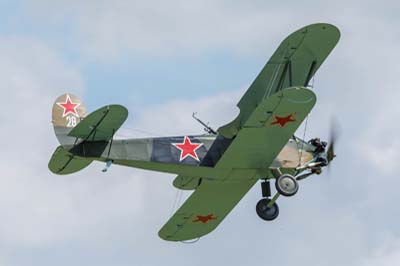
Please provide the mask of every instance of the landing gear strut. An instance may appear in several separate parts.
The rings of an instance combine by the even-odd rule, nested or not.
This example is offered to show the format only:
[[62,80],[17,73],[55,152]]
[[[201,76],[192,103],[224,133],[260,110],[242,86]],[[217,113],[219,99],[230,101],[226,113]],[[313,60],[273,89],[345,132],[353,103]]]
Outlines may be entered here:
[[265,180],[261,183],[262,193],[263,198],[257,203],[256,207],[256,211],[259,217],[264,220],[269,221],[273,220],[277,218],[279,214],[279,208],[276,201],[280,195],[288,197],[293,196],[298,192],[299,187],[298,182],[294,176],[288,174],[284,174],[277,168],[275,175],[273,172],[275,179],[275,187],[277,192],[271,199],[271,190],[269,181]]

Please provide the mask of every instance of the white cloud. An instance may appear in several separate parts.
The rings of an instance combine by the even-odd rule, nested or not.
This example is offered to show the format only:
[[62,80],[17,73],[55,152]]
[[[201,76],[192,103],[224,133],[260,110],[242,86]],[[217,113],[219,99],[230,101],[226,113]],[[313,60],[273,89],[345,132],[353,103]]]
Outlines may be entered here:
[[381,241],[381,245],[373,251],[370,255],[363,259],[361,265],[366,266],[372,266],[376,265],[383,266],[390,266],[395,265],[399,262],[400,258],[400,239],[391,235],[384,237]]
[[267,37],[261,32],[270,32],[274,26],[266,21],[282,19],[291,20],[292,11],[288,11],[283,18],[272,9],[260,9],[254,6],[230,3],[223,1],[172,1],[167,2],[157,1],[144,2],[128,1],[101,2],[97,1],[87,2],[75,1],[55,4],[51,1],[42,1],[32,5],[34,17],[49,14],[53,21],[58,22],[73,18],[75,39],[79,40],[78,46],[87,54],[96,58],[111,58],[121,56],[127,52],[135,54],[161,55],[204,52],[208,49],[220,49],[231,48],[248,50],[249,46],[254,48],[253,40],[258,39],[258,45],[261,39],[265,41]]
[[47,241],[55,232],[51,231],[47,222],[53,223],[57,215],[63,216],[53,197],[57,195],[57,187],[52,188],[50,184],[49,175],[45,172],[46,164],[43,164],[43,159],[49,156],[49,143],[54,144],[50,121],[52,98],[67,87],[72,87],[81,92],[83,86],[79,75],[76,70],[64,63],[61,56],[41,42],[35,39],[13,36],[2,36],[0,40],[0,72],[2,76],[0,83],[3,99],[0,112],[0,118],[3,123],[0,138],[7,144],[2,146],[2,153],[6,156],[0,162],[2,173],[0,189],[0,209],[2,220],[0,227],[1,242],[8,243],[27,243]]
[[[393,174],[397,173],[398,165],[398,159],[400,155],[400,141],[393,136],[387,134],[388,138],[391,143],[387,144],[387,140],[381,142],[379,136],[364,139],[365,141],[362,146],[358,147],[360,150],[360,154],[362,154],[364,159],[365,159],[374,167],[384,173],[384,176],[393,179],[398,178]],[[374,142],[367,143],[372,140]]]
[[[276,3],[272,4],[264,1],[188,1],[173,0],[168,2],[160,1],[127,1],[119,0],[111,2],[107,1],[55,1],[41,0],[26,6],[26,16],[35,23],[41,25],[38,21],[44,24],[51,23],[67,31],[73,39],[73,47],[86,57],[106,61],[120,59],[131,55],[138,56],[172,56],[199,55],[212,51],[223,51],[239,53],[245,55],[260,55],[277,47],[276,40],[280,41],[290,32],[305,25],[318,22],[336,23],[343,31],[356,36],[361,32],[373,30],[375,26],[382,23],[381,16],[387,16],[387,10],[377,6],[373,1],[363,2],[363,6],[356,2],[340,1],[325,3],[312,1]],[[390,38],[391,35],[378,35],[382,38]],[[388,4],[387,9],[396,4]]]
[[[61,55],[37,39],[13,36],[9,37],[3,36],[0,40],[0,71],[1,75],[0,86],[3,98],[0,113],[2,128],[0,135],[3,143],[0,164],[2,175],[0,182],[0,245],[16,249],[24,247],[36,248],[50,246],[55,243],[78,238],[84,240],[87,235],[99,234],[99,228],[141,208],[140,180],[127,178],[126,168],[114,170],[116,177],[110,185],[108,179],[99,177],[100,165],[95,166],[84,173],[78,174],[73,177],[62,177],[51,174],[47,168],[47,163],[57,144],[50,121],[53,101],[58,95],[66,91],[82,94],[83,83],[79,73],[74,67],[67,64]],[[124,203],[128,200],[134,202],[127,211]],[[134,194],[129,193],[134,190]]]
[[236,105],[245,90],[240,89],[228,92],[224,92],[208,97],[203,97],[196,100],[187,100],[177,99],[162,105],[156,106],[150,106],[141,113],[138,121],[135,121],[136,128],[154,132],[154,134],[160,136],[192,134],[200,134],[204,133],[202,126],[192,118],[192,113],[196,111],[198,117],[206,123],[210,121],[210,126],[216,130],[220,127],[232,121],[238,115],[239,111]]
[[[140,56],[156,56],[197,55],[213,51],[233,51],[242,54],[258,54],[267,50],[271,51],[279,44],[270,40],[283,39],[287,33],[307,24],[319,22],[333,22],[338,19],[329,12],[340,10],[342,16],[351,12],[343,12],[340,3],[329,3],[329,11],[322,8],[320,3],[292,3],[292,8],[288,8],[285,4],[276,3],[272,5],[268,2],[258,1],[238,1],[234,2],[222,0],[216,1],[185,1],[175,0],[166,2],[162,1],[85,1],[77,1],[57,2],[42,0],[30,5],[27,13],[28,17],[33,17],[35,23],[41,20],[45,23],[49,22],[63,26],[67,22],[77,50],[92,59],[111,60],[131,55]],[[359,5],[347,7],[347,10],[362,12]]]

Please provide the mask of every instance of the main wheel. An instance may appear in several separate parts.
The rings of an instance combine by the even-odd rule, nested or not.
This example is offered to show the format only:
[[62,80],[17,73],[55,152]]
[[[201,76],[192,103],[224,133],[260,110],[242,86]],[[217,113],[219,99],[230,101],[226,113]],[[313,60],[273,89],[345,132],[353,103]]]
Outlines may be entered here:
[[267,198],[263,198],[257,203],[256,207],[256,211],[259,217],[264,220],[269,221],[273,220],[278,217],[279,213],[279,209],[278,205],[274,202],[271,207],[266,206],[268,205],[268,204],[271,200]]
[[287,174],[283,174],[285,175],[282,175],[276,179],[275,186],[277,190],[281,195],[289,197],[295,195],[297,192],[299,188],[299,186],[297,180],[292,176]]

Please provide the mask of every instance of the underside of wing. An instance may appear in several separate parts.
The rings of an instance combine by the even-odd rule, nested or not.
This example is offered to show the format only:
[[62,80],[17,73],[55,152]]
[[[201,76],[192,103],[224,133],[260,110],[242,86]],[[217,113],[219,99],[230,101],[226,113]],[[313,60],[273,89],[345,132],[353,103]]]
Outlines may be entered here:
[[240,114],[235,120],[219,129],[218,132],[227,138],[231,138],[235,136],[240,128],[246,121],[256,107],[264,100],[280,90],[288,87],[299,86],[307,86],[310,80],[336,45],[340,37],[340,32],[336,27],[330,24],[320,23],[306,26],[298,30],[290,35],[283,41],[238,103]]
[[181,241],[193,239],[200,237],[210,232],[215,229],[236,205],[257,181],[256,179],[248,179],[243,181],[231,182],[210,181],[204,180],[196,190],[162,228],[159,232],[159,236],[164,239],[170,241]]

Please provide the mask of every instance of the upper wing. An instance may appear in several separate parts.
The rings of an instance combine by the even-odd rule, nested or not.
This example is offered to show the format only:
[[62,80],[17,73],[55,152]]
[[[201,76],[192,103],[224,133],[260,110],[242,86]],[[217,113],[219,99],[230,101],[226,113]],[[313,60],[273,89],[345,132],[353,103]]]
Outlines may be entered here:
[[224,182],[203,180],[201,184],[196,190],[162,228],[159,232],[159,236],[164,239],[170,241],[180,241],[192,239],[199,237],[208,233],[215,229],[222,221],[225,217],[248,191],[257,181],[256,179],[248,179],[243,181],[231,182]]
[[218,162],[215,168],[220,169],[268,169],[273,161],[312,109],[316,101],[316,96],[311,90],[304,88],[288,88],[276,93],[265,100],[256,108],[246,122],[242,127],[229,147]]
[[75,127],[71,131],[68,135],[82,139],[86,141],[107,141],[111,139],[115,133],[121,126],[127,118],[128,112],[126,108],[120,105],[109,105],[101,108],[91,113],[87,116]]
[[240,109],[240,114],[235,120],[219,129],[219,133],[228,138],[231,138],[236,135],[239,129],[246,121],[256,107],[264,100],[280,90],[288,87],[297,86],[307,86],[310,80],[336,45],[340,37],[340,32],[335,26],[328,24],[321,23],[310,25],[300,29],[290,35],[283,41],[246,92],[237,105]]
[[175,241],[191,239],[204,235],[215,229],[218,225],[254,184],[258,178],[263,176],[273,161],[313,107],[316,101],[315,95],[311,90],[304,88],[289,88],[272,95],[258,106],[245,124],[217,164],[213,169],[221,174],[218,179],[210,180],[203,178],[196,190],[175,214],[170,219],[159,232],[160,237],[167,240]]

